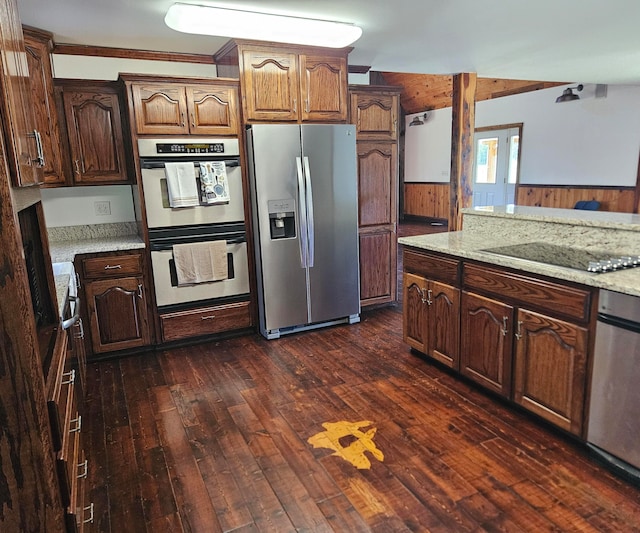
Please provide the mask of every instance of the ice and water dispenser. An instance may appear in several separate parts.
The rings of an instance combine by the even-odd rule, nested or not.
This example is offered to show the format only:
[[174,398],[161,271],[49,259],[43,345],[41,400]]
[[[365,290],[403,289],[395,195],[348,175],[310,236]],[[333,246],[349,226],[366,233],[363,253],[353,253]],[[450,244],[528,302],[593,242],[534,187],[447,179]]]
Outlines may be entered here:
[[291,238],[296,237],[295,222],[295,199],[288,199],[286,200],[272,200],[268,201],[268,210],[270,225],[270,236],[272,240],[278,239]]

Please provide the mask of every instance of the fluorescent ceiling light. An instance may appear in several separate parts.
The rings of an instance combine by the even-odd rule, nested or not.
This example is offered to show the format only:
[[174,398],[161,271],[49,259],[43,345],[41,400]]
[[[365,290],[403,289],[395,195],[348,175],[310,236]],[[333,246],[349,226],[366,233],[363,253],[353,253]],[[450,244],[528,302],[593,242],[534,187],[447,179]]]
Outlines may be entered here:
[[362,34],[362,29],[353,24],[255,12],[181,3],[175,3],[168,9],[165,19],[166,25],[175,30],[187,33],[211,35],[227,37],[337,48],[348,46],[357,40]]

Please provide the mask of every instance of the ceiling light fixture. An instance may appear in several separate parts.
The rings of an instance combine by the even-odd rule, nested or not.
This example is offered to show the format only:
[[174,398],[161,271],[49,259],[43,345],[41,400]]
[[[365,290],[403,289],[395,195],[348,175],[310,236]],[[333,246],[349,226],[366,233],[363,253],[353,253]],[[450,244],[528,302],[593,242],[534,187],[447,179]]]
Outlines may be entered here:
[[354,24],[281,15],[229,9],[209,6],[180,3],[175,3],[168,9],[165,19],[166,25],[175,30],[187,33],[266,41],[336,48],[342,48],[355,42],[362,35],[362,29]]
[[575,87],[565,88],[562,95],[557,98],[555,102],[559,103],[571,101],[578,100],[580,99],[579,95],[573,93],[573,88],[579,92],[583,90],[583,86],[584,85],[580,84]]
[[427,121],[428,117],[428,113],[425,112],[422,116],[422,118],[418,115],[415,116],[409,124],[409,126],[420,126],[422,125]]

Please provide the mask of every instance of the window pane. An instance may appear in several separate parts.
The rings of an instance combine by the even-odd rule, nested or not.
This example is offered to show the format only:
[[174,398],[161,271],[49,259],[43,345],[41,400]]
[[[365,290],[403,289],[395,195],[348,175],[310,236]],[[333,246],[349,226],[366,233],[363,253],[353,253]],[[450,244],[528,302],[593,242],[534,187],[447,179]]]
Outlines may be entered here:
[[518,159],[519,139],[519,135],[512,135],[510,138],[509,169],[508,170],[508,184],[515,184],[517,179],[518,171]]
[[478,139],[476,147],[476,183],[495,183],[496,181],[498,138],[488,138],[486,139]]

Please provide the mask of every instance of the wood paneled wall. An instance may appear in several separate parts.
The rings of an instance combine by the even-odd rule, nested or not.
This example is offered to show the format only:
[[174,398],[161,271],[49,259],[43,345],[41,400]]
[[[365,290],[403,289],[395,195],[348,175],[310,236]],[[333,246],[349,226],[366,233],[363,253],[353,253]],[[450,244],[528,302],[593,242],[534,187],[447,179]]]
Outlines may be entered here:
[[595,200],[601,202],[600,211],[607,211],[631,213],[635,212],[635,187],[583,187],[527,185],[518,187],[516,201],[517,205],[565,208],[573,208],[576,203],[581,200]]
[[[578,200],[598,200],[601,204],[600,211],[606,211],[632,213],[637,212],[635,204],[635,187],[579,187],[536,185],[519,186],[516,193],[516,204],[526,206],[536,206],[562,208],[573,208]],[[404,184],[403,215],[440,219],[447,219],[449,208],[449,183],[419,183],[413,182]]]
[[448,182],[443,183],[404,183],[404,198],[403,215],[415,216],[438,219],[448,219],[449,214],[450,192],[450,186]]

